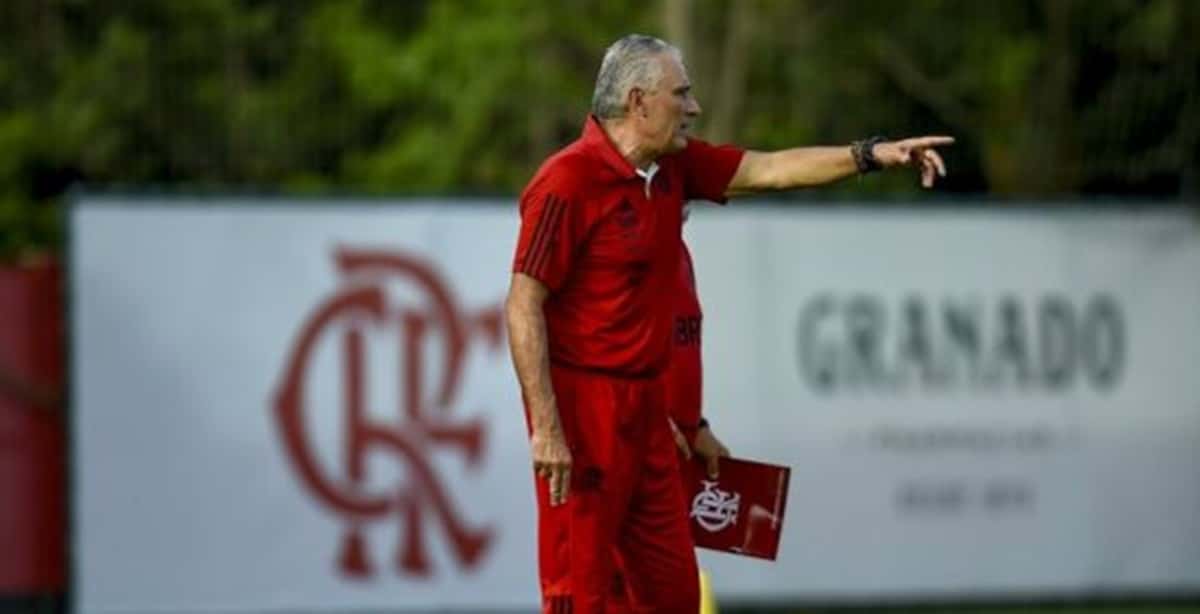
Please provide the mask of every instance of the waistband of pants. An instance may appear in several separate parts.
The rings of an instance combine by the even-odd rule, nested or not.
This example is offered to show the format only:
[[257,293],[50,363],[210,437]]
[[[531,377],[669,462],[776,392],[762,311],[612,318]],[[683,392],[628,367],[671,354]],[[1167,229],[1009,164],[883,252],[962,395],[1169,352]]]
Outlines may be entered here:
[[551,359],[550,363],[551,367],[565,370],[623,380],[640,381],[650,381],[663,374],[664,369],[651,369],[633,372],[615,369],[570,364],[564,361]]

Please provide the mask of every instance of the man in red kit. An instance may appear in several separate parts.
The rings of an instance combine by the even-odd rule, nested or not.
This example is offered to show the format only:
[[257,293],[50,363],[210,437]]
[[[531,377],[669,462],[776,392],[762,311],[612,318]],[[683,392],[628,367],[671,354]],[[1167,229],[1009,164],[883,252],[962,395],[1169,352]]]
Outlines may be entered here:
[[632,34],[615,42],[604,55],[582,137],[547,159],[519,198],[521,220],[506,311],[510,346],[526,412],[537,496],[540,587],[544,613],[603,613],[610,593],[615,564],[625,576],[633,612],[693,614],[699,609],[697,572],[661,377],[671,360],[672,296],[680,259],[682,205],[689,200],[723,201],[732,195],[819,185],[880,168],[902,166],[918,167],[927,188],[945,168],[933,147],[953,142],[949,137],[928,137],[891,142],[873,138],[842,147],[810,147],[758,153],[731,146],[714,146],[686,135],[699,112],[678,50],[653,37]]

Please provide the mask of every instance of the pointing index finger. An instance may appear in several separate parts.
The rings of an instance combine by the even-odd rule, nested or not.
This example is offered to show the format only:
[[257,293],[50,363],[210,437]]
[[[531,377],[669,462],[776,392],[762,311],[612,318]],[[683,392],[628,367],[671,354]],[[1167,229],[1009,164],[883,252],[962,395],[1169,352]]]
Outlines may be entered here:
[[911,147],[920,148],[951,145],[955,142],[955,138],[950,136],[926,136],[909,139],[905,142]]

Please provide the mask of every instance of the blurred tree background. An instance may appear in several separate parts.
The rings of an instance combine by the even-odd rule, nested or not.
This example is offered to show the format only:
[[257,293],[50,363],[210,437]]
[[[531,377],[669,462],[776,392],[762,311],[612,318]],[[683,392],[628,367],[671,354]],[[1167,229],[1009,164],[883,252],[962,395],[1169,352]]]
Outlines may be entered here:
[[[548,153],[577,136],[589,104],[592,81],[605,45],[635,30],[662,36],[682,46],[705,114],[703,136],[759,148],[846,142],[870,134],[950,133],[961,139],[948,156],[952,172],[943,189],[954,193],[1069,200],[1081,197],[1196,201],[1200,168],[1200,3],[1193,0],[1005,0],[913,0],[906,2],[843,0],[5,0],[0,7],[0,261],[58,245],[58,218],[68,189],[75,184],[196,191],[210,189],[443,194],[514,194]],[[897,174],[843,183],[819,197],[906,195],[917,190],[912,177]]]

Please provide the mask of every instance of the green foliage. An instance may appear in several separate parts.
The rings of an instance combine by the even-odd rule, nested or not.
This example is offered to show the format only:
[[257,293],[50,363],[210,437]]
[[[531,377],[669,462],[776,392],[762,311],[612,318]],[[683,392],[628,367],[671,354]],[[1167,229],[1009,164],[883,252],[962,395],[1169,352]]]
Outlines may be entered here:
[[[563,0],[172,0],[7,0],[0,9],[0,259],[57,243],[57,210],[73,182],[105,186],[248,187],[299,191],[342,190],[397,193],[514,193],[548,153],[576,136],[587,111],[594,75],[604,46],[631,30],[687,39],[688,65],[707,113],[706,134],[760,148],[843,142],[869,134],[953,133],[962,143],[951,152],[951,191],[1028,195],[1124,194],[1176,197],[1195,193],[1200,135],[1200,47],[1192,33],[1200,30],[1200,8],[1190,0],[1039,1],[991,3],[936,0],[884,4],[866,0]],[[910,177],[891,176],[844,183],[838,190],[855,194],[907,193],[916,189]],[[681,8],[688,18],[672,23],[665,15]]]

